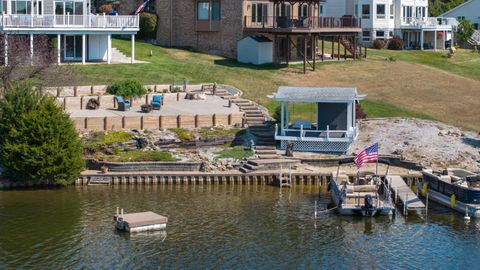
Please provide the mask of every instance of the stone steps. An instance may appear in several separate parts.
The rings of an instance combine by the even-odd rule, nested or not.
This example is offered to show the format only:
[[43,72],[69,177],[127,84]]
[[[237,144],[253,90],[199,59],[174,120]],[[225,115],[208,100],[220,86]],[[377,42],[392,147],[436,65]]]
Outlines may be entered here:
[[255,149],[255,153],[259,155],[277,155],[277,153],[275,149],[273,148],[271,149],[264,150],[260,149]]
[[276,154],[259,154],[257,155],[259,159],[276,159],[280,157],[275,153]]

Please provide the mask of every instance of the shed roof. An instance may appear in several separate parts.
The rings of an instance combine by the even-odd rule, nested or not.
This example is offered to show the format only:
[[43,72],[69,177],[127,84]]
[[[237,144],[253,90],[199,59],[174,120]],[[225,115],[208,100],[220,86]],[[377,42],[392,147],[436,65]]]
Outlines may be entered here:
[[276,94],[274,94],[273,99],[280,101],[303,102],[348,102],[362,99],[366,96],[358,95],[356,88],[338,87],[298,87],[280,86]]
[[250,38],[259,43],[269,42],[273,42],[270,39],[262,35],[256,35],[254,36],[248,36],[240,40],[242,40],[248,38]]

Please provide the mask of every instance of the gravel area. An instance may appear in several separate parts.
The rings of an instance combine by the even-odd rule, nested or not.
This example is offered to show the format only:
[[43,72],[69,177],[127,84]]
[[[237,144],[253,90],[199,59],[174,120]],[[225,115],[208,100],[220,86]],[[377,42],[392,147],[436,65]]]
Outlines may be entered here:
[[429,167],[442,168],[447,167],[457,167],[464,168],[475,171],[480,171],[480,135],[476,132],[467,131],[438,122],[425,120],[414,119],[410,119],[388,118],[390,119],[375,119],[363,120],[360,125],[360,134],[358,139],[352,146],[348,154],[354,154],[359,152],[364,148],[376,142],[379,142],[379,150],[380,154],[390,154],[401,155],[407,159],[419,162],[423,165]]

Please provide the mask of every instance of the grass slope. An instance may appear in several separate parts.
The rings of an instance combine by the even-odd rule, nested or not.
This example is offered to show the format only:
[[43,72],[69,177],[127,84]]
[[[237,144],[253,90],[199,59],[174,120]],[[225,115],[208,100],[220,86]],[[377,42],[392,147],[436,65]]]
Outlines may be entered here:
[[[214,82],[230,84],[244,91],[244,97],[254,100],[264,105],[272,112],[277,105],[266,97],[282,85],[321,86],[356,86],[361,94],[367,94],[367,100],[363,102],[364,109],[370,117],[401,116],[410,116],[435,119],[459,126],[480,131],[480,59],[480,55],[461,49],[453,60],[446,58],[446,53],[407,51],[383,51],[369,50],[369,59],[358,61],[319,63],[316,71],[303,74],[301,65],[286,66],[256,66],[240,64],[235,61],[215,56],[176,49],[170,49],[138,42],[136,48],[137,59],[151,62],[148,64],[124,65],[102,65],[74,66],[80,76],[81,84],[107,84],[117,80],[127,78],[140,80],[143,84],[153,84],[181,82],[185,79],[191,83]],[[130,41],[113,40],[113,46],[128,54],[130,47]],[[393,62],[384,61],[389,55],[399,60]],[[151,50],[154,56],[149,56]]]

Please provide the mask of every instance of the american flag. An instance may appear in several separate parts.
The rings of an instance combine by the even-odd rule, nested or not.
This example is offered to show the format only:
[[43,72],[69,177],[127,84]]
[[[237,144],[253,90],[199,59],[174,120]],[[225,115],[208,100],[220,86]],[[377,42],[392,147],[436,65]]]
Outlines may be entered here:
[[137,9],[134,14],[135,15],[137,15],[143,11],[146,6],[150,1],[151,0],[147,0],[143,2]]
[[376,162],[378,159],[378,143],[375,143],[375,144],[361,151],[354,159],[354,161],[357,167],[358,168],[362,167],[365,163]]

